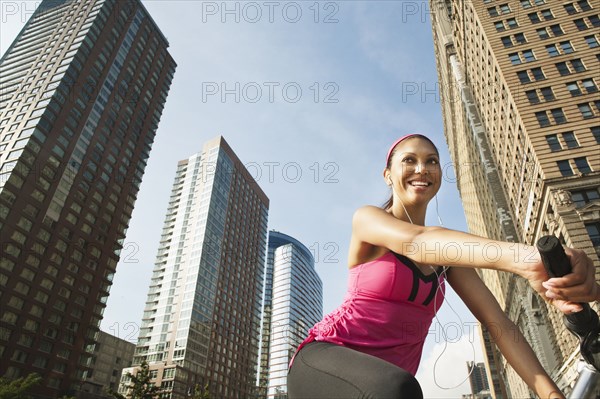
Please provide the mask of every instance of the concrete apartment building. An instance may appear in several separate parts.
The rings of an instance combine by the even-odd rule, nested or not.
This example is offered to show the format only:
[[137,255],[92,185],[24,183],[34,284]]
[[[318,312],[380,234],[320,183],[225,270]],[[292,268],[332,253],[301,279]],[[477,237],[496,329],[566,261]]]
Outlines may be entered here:
[[[515,0],[495,0],[445,1],[431,0],[430,4],[445,134],[457,175],[457,182],[470,232],[496,239],[534,244],[541,235],[554,234],[566,245],[583,249],[600,267],[600,94],[599,3],[595,1]],[[483,270],[479,273],[511,319],[519,326],[546,369],[563,390],[568,391],[576,375],[575,366],[578,356],[578,341],[564,329],[561,316],[535,293],[523,279],[504,273]],[[530,397],[528,389],[499,353],[486,331],[482,331],[490,388],[495,398]]]

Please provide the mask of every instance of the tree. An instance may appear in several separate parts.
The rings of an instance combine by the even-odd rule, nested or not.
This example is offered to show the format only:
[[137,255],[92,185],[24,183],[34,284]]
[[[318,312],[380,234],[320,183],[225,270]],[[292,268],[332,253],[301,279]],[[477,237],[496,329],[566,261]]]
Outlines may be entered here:
[[[132,380],[128,388],[130,391],[128,395],[131,399],[155,399],[163,392],[160,388],[154,385],[151,381],[149,366],[146,361],[142,361],[139,371],[134,375],[129,372],[126,375]],[[117,399],[126,399],[126,397],[111,390],[108,392]]]
[[40,382],[42,378],[36,373],[32,373],[25,377],[14,380],[10,380],[1,376],[0,381],[0,399],[27,399],[31,397],[25,393]]
[[212,399],[210,398],[209,387],[209,383],[207,382],[203,388],[198,384],[195,385],[193,399]]

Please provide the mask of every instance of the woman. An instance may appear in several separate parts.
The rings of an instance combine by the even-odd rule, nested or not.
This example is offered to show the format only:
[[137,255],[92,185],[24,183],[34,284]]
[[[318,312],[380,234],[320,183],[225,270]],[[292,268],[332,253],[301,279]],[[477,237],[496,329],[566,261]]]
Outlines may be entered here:
[[290,399],[313,398],[422,398],[422,391],[415,378],[424,342],[433,317],[443,300],[445,278],[476,317],[489,331],[505,358],[529,386],[542,398],[564,398],[542,367],[531,348],[514,324],[504,313],[491,293],[478,276],[474,268],[478,267],[512,272],[526,278],[535,290],[565,313],[581,310],[577,303],[598,300],[600,290],[595,281],[593,262],[579,250],[567,249],[574,272],[563,278],[549,280],[536,249],[525,245],[495,241],[440,227],[424,227],[427,204],[436,195],[441,183],[441,172],[438,149],[426,136],[412,133],[397,140],[388,151],[384,173],[385,183],[392,188],[392,196],[383,209],[369,206],[358,209],[354,215],[348,262],[350,266],[348,292],[342,305],[314,326],[292,360],[287,382]]

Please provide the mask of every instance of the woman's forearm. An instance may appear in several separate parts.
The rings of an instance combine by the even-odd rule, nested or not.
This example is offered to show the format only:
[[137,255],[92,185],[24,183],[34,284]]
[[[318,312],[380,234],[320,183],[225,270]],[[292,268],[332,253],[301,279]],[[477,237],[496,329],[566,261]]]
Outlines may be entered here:
[[509,272],[524,276],[528,271],[527,264],[536,265],[540,262],[539,253],[535,247],[517,243],[503,242],[449,229],[437,227],[425,227],[416,235],[412,241],[403,243],[403,253],[419,262],[438,265],[466,267],[480,267]]

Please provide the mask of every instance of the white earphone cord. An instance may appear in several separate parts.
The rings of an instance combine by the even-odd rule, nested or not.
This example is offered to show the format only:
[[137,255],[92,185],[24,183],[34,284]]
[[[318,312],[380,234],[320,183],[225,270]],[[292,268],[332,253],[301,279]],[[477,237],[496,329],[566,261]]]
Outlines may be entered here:
[[[436,374],[436,368],[439,361],[447,349],[448,345],[448,341],[444,329],[441,328],[442,335],[444,340],[444,346],[441,353],[439,354],[434,363],[434,368],[433,372],[434,382],[438,388],[446,390],[457,388],[469,379],[475,367],[470,368],[467,377],[458,384],[453,386],[447,387],[440,385],[438,382]],[[447,278],[446,274],[447,266],[442,267],[442,272],[438,274],[437,269],[430,265],[437,278],[438,283],[434,297],[434,313],[435,321],[441,326],[443,326],[437,315],[438,311],[437,306],[437,298],[442,286],[439,283],[441,277]],[[447,300],[443,291],[441,293],[444,300],[448,305],[452,311],[458,318],[460,322],[461,327],[464,322],[460,316]],[[436,212],[439,224],[443,227],[443,223],[439,214],[437,195],[435,196],[436,208]],[[401,199],[400,202],[411,224],[414,224]],[[473,342],[470,341],[473,357],[473,364],[475,364],[475,348]]]

